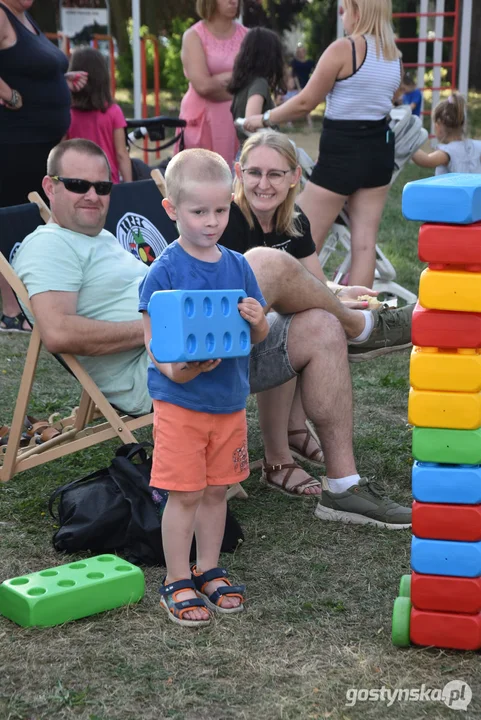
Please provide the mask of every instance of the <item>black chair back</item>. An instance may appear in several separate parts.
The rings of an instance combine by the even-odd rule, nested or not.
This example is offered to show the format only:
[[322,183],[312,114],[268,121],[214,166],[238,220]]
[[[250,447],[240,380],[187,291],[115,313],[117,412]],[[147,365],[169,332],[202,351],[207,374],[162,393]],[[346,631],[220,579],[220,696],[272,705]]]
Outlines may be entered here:
[[17,250],[24,238],[35,230],[40,225],[44,225],[37,205],[33,203],[27,203],[22,205],[0,208],[0,251],[10,264]]
[[170,243],[174,241],[178,236],[175,224],[170,220],[161,204],[162,197],[154,181],[150,179],[136,182],[114,185],[111,196],[110,206],[106,221],[105,228],[116,236],[122,246],[149,266]]

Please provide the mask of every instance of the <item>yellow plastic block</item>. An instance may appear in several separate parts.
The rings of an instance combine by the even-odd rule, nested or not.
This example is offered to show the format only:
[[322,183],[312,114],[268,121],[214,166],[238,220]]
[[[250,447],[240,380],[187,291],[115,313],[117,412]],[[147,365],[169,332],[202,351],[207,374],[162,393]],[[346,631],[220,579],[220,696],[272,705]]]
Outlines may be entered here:
[[433,309],[472,312],[481,312],[481,273],[457,271],[437,271],[428,269],[422,272],[420,280],[419,295],[420,304],[427,309]]
[[410,385],[417,390],[426,390],[471,393],[477,393],[481,391],[481,350],[471,349],[447,350],[439,350],[438,348],[414,347],[411,354],[410,373]]
[[439,392],[410,389],[408,411],[408,422],[417,427],[426,427],[450,429],[473,430],[481,428],[481,393],[469,393]]

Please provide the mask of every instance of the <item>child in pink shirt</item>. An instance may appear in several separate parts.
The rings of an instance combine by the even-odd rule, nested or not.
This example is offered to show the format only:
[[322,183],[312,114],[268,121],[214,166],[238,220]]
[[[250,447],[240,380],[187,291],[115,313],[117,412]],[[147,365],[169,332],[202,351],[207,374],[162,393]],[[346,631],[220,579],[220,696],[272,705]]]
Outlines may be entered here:
[[102,54],[98,50],[88,47],[74,50],[70,60],[69,71],[86,71],[88,75],[88,81],[84,89],[72,95],[71,124],[66,139],[82,138],[91,140],[101,147],[108,157],[112,173],[112,179],[113,183],[120,183],[120,174],[124,182],[130,182],[132,178],[131,162],[127,149],[124,129],[127,125],[121,107],[114,103],[111,95],[109,74],[107,64]]

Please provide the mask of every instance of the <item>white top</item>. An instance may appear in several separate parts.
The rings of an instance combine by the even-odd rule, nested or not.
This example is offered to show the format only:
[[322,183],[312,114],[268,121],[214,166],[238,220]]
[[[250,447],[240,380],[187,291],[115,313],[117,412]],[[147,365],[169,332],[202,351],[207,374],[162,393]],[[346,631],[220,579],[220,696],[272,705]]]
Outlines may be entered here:
[[[336,81],[326,100],[326,108],[325,117],[334,120],[363,120],[380,121],[388,115],[393,105],[393,97],[401,82],[401,63],[399,58],[393,61],[385,61],[381,50],[379,59],[376,54],[376,42],[374,36],[364,36],[367,44],[367,52],[364,60],[357,68],[356,72],[346,78]],[[356,66],[361,59],[357,58]]]
[[449,161],[447,165],[439,166],[436,168],[435,175],[440,175],[448,173],[460,173],[481,174],[481,140],[466,139],[438,145],[436,149],[441,150],[449,156]]

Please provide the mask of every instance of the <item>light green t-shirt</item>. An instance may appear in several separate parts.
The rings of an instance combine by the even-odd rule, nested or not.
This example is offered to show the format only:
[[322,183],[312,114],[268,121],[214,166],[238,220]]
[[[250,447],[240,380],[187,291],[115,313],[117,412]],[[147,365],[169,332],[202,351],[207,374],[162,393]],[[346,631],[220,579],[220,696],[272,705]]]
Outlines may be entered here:
[[[13,260],[13,267],[26,287],[30,298],[34,295],[48,291],[78,292],[77,314],[93,319],[114,322],[140,320],[138,309],[138,286],[148,271],[148,267],[123,248],[112,234],[105,230],[94,238],[68,230],[53,223],[38,228],[23,241]],[[80,355],[78,359],[111,403],[118,408],[135,415],[143,414],[149,411],[152,403],[147,390],[147,371],[149,360],[146,350],[142,347],[116,354],[90,357]]]

